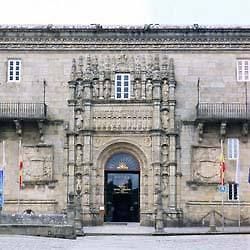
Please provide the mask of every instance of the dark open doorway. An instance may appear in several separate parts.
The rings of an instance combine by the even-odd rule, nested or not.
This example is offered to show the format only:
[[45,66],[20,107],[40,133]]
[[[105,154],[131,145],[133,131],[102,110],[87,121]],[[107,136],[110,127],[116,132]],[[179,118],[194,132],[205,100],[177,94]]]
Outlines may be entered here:
[[105,188],[104,192],[105,206],[105,215],[104,220],[107,222],[139,222],[140,204],[140,179],[139,164],[137,160],[131,155],[126,153],[117,153],[112,156],[107,163],[105,169]]
[[106,210],[105,217],[105,221],[110,222],[139,222],[139,173],[123,173],[107,172],[105,180],[105,212]]

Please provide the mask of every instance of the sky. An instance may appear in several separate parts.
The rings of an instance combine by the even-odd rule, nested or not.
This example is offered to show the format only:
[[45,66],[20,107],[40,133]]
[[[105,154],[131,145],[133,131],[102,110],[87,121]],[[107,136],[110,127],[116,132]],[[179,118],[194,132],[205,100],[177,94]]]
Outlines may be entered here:
[[250,0],[7,0],[1,0],[0,11],[0,24],[56,24],[75,24],[86,25],[91,24],[116,25],[132,25],[155,24],[178,25],[190,25],[194,24],[205,25],[250,25]]

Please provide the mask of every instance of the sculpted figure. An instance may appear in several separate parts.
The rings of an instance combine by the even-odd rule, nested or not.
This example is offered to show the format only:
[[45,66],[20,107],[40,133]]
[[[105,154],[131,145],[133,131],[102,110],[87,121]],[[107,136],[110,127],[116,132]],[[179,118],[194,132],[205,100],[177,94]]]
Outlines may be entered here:
[[135,99],[140,99],[141,97],[141,85],[139,80],[138,78],[135,82]]
[[77,110],[76,113],[75,117],[76,121],[76,129],[78,130],[82,129],[83,124],[83,120],[82,115],[80,110]]
[[147,99],[150,99],[148,100],[152,99],[152,84],[151,80],[148,80],[146,84],[146,93]]

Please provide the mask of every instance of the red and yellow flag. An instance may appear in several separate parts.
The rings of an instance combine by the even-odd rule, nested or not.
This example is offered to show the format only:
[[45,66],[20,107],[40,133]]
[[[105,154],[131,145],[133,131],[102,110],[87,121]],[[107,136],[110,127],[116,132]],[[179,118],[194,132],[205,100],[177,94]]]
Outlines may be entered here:
[[19,144],[19,188],[22,189],[23,179],[23,166],[22,151],[22,144],[20,139]]
[[223,185],[225,184],[225,172],[226,168],[224,155],[223,148],[223,142],[221,139],[221,148],[220,163],[220,184]]

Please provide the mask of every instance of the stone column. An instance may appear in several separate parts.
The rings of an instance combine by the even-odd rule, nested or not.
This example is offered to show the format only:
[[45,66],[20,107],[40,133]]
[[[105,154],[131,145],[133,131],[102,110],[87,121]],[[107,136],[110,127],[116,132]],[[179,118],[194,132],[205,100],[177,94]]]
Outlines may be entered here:
[[153,73],[154,77],[152,81],[153,87],[153,105],[152,128],[152,161],[154,176],[154,205],[155,219],[155,223],[157,230],[161,227],[161,225],[163,222],[163,217],[161,211],[162,211],[161,182],[161,126],[160,111],[161,89],[159,74],[159,69],[158,65],[155,65],[154,71]]
[[84,107],[83,128],[82,132],[83,142],[83,166],[82,164],[83,170],[82,168],[83,176],[83,190],[81,199],[83,216],[83,221],[88,225],[91,221],[91,206],[92,200],[91,189],[92,155],[92,136],[93,138],[92,131],[93,131],[92,124],[92,97],[93,99],[92,90],[92,86],[91,81],[88,79],[84,81],[84,98],[83,103]]
[[70,98],[68,101],[68,105],[70,110],[69,114],[70,112],[69,122],[67,130],[67,139],[68,151],[68,155],[67,160],[68,158],[68,167],[67,171],[68,175],[68,192],[67,196],[71,193],[75,194],[74,193],[74,183],[75,163],[75,111],[76,101],[75,97],[76,93],[75,94],[76,88],[76,82],[74,81],[70,81],[69,84],[70,94]]
[[175,88],[176,84],[174,74],[174,68],[173,59],[170,59],[170,63],[169,82],[169,102],[168,100],[169,107],[169,130],[168,134],[169,138],[169,209],[175,209],[177,208],[177,204],[176,199],[177,195],[176,170],[177,166],[176,159],[176,138],[177,136],[175,122],[175,108],[176,104],[175,93]]

